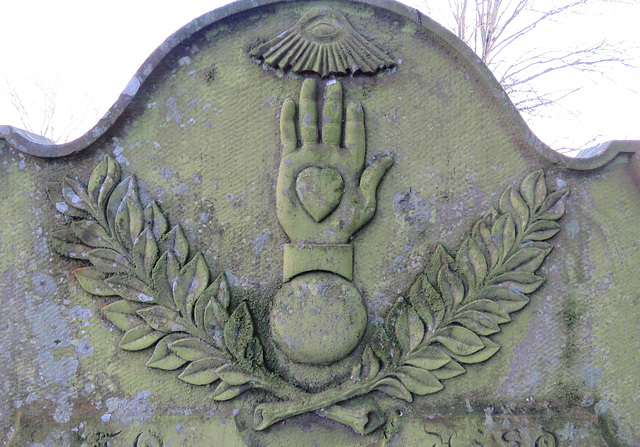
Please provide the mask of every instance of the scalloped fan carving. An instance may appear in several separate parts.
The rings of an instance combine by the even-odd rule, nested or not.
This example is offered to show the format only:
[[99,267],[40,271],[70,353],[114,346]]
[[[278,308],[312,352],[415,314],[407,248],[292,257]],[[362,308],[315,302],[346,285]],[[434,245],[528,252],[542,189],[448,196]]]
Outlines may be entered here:
[[396,62],[376,46],[356,32],[342,13],[330,8],[313,8],[303,15],[299,21],[290,29],[285,31],[265,44],[253,49],[249,54],[253,57],[263,59],[267,65],[284,70],[290,69],[295,73],[311,72],[326,77],[332,74],[355,74],[359,72],[367,74],[374,74],[386,68],[395,66]]

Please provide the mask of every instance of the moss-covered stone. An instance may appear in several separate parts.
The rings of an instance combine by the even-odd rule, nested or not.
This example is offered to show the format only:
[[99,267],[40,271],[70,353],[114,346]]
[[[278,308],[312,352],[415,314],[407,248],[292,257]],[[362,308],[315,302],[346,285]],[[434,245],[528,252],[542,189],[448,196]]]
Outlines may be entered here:
[[[640,214],[634,159],[622,154],[596,171],[572,171],[554,163],[516,120],[506,98],[500,96],[486,71],[426,17],[420,25],[412,12],[396,4],[325,2],[314,1],[231,5],[217,19],[176,45],[156,64],[113,126],[81,153],[63,158],[37,158],[23,154],[0,139],[0,200],[4,222],[0,238],[0,276],[2,313],[0,363],[0,431],[13,445],[134,445],[275,445],[378,446],[502,444],[591,446],[639,444],[640,438],[636,347],[640,344],[636,265],[640,262],[635,225]],[[366,164],[392,153],[394,162],[377,189],[377,206],[370,222],[341,243],[353,245],[353,286],[363,298],[368,326],[352,354],[328,365],[289,365],[274,341],[269,315],[283,282],[283,249],[291,241],[276,214],[277,180],[282,159],[281,108],[286,98],[299,99],[304,79],[315,78],[321,99],[328,82],[317,77],[275,70],[252,59],[247,52],[293,26],[309,8],[328,6],[340,11],[360,34],[394,57],[398,66],[371,76],[341,77],[344,100],[362,104],[366,129]],[[100,310],[116,299],[89,294],[72,271],[89,263],[56,255],[52,233],[69,227],[72,220],[46,198],[45,185],[71,175],[86,183],[95,167],[107,154],[114,157],[125,175],[136,174],[141,204],[157,201],[171,226],[181,224],[192,255],[202,252],[213,285],[222,272],[228,286],[228,308],[239,343],[229,343],[244,370],[258,371],[262,360],[268,370],[281,372],[275,396],[257,387],[224,403],[214,400],[228,391],[213,385],[196,386],[176,378],[185,371],[162,371],[146,365],[153,351],[131,352],[118,348],[123,334]],[[448,285],[451,299],[472,288],[463,268],[441,269],[448,257],[470,247],[475,222],[496,218],[503,192],[512,186],[522,200],[536,200],[535,193],[518,192],[523,180],[541,168],[550,191],[571,189],[561,227],[537,272],[547,280],[529,296],[531,301],[494,335],[492,325],[483,326],[491,345],[471,340],[458,357],[491,350],[490,360],[465,364],[466,374],[449,367],[443,390],[428,395],[430,375],[411,385],[415,401],[403,402],[403,391],[392,382],[398,399],[373,390],[360,407],[387,418],[365,437],[339,422],[340,418],[358,423],[359,412],[347,406],[293,416],[257,432],[254,410],[259,403],[274,405],[301,387],[317,397],[334,383],[343,392],[351,381],[366,380],[378,361],[366,348],[396,305],[390,352],[411,351],[430,328],[423,310],[401,312],[418,277]],[[220,372],[242,387],[243,375],[223,368]],[[359,182],[362,169],[356,169],[343,183]]]

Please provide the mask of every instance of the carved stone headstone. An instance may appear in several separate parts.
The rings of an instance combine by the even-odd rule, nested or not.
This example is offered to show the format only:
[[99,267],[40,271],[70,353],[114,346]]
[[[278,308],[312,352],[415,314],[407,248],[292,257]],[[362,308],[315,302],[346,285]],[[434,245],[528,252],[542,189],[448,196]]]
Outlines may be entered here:
[[639,329],[637,223],[640,213],[638,141],[612,141],[574,159],[554,153],[531,133],[486,67],[457,38],[417,11],[389,1],[278,2],[263,0],[235,3],[198,18],[169,38],[142,66],[111,110],[90,132],[75,141],[58,146],[10,126],[0,126],[0,174],[3,224],[0,245],[1,323],[0,334],[0,437],[11,446],[289,446],[640,446]]

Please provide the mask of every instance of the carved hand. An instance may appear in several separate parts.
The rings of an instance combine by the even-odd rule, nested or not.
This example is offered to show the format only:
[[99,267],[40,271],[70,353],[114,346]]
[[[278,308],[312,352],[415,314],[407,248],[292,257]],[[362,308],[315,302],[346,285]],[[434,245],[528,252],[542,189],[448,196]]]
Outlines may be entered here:
[[302,147],[298,148],[298,141],[296,129],[296,103],[291,99],[286,99],[282,107],[280,124],[283,155],[280,165],[277,186],[277,215],[281,225],[293,244],[299,242],[319,244],[344,244],[373,217],[376,207],[376,189],[383,176],[393,163],[391,156],[380,157],[365,169],[366,140],[363,108],[359,102],[351,101],[347,104],[344,141],[342,148],[343,97],[341,84],[336,81],[327,85],[322,116],[321,143],[318,142],[318,126],[316,102],[316,82],[310,78],[303,82],[300,97],[299,127]]

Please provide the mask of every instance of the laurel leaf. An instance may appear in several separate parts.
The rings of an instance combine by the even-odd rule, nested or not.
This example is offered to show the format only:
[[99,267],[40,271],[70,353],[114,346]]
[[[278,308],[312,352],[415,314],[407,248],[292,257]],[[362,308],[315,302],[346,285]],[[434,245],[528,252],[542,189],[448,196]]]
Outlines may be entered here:
[[108,161],[106,156],[93,170],[88,182],[87,188],[89,197],[92,203],[97,203],[97,201],[100,189],[106,177],[108,169]]
[[548,252],[549,253],[553,250],[554,246],[553,244],[547,242],[541,241],[525,241],[519,246],[524,247],[534,247]]
[[179,224],[175,226],[167,233],[160,240],[163,251],[169,251],[174,255],[180,264],[180,266],[184,266],[189,254],[189,243],[180,225]]
[[484,347],[483,343],[477,335],[471,331],[460,326],[447,326],[447,327],[440,329],[432,339],[439,342],[454,354],[461,355],[469,355],[478,351]]
[[362,361],[362,367],[361,376],[362,380],[368,380],[372,379],[379,373],[380,369],[380,362],[374,353],[371,347],[367,346],[363,352]]
[[212,396],[214,400],[219,401],[223,401],[230,400],[245,392],[254,386],[250,384],[240,385],[230,385],[225,382],[221,382],[213,393]]
[[57,230],[51,234],[52,238],[52,246],[57,253],[63,256],[75,259],[87,260],[87,254],[92,250],[89,246],[82,244],[76,236],[74,231],[70,229]]
[[431,371],[432,370],[436,370],[442,367],[451,361],[451,357],[441,350],[433,346],[428,346],[422,349],[421,349],[407,357],[404,364],[412,365],[416,367]]
[[122,245],[128,249],[132,248],[133,241],[131,240],[129,207],[128,202],[130,202],[126,196],[121,203],[116,213],[115,220],[115,234]]
[[138,316],[137,311],[143,308],[140,304],[125,300],[120,300],[103,307],[101,310],[104,316],[108,320],[121,330],[125,332],[133,328],[143,324],[143,320]]
[[71,177],[65,177],[62,190],[62,195],[67,204],[76,208],[89,212],[91,211],[90,205],[90,201],[86,186],[79,181]]
[[220,379],[230,385],[243,385],[251,381],[253,378],[252,376],[228,364],[225,364],[217,369],[216,372],[219,375]]
[[182,323],[178,322],[180,316],[179,316],[178,312],[163,306],[152,306],[139,310],[137,313],[146,321],[148,325],[154,329],[164,333],[177,332],[188,332],[188,328]]
[[104,281],[108,276],[97,269],[93,267],[85,267],[73,270],[75,276],[84,290],[91,294],[99,296],[112,296],[116,294]]
[[115,222],[114,231],[121,242],[126,248],[131,249],[133,243],[142,231],[144,224],[144,220],[142,206],[139,200],[138,196],[136,178],[132,176],[127,186],[127,190],[115,214]]
[[397,300],[388,313],[383,326],[387,336],[394,342],[394,345],[398,345],[397,341],[397,337],[395,331],[396,322],[401,313],[405,307],[404,300]]
[[173,286],[177,279],[179,272],[179,265],[174,255],[170,252],[165,252],[156,263],[151,273],[153,289],[158,292],[157,299],[159,303],[172,308],[176,306],[173,298]]
[[371,346],[377,357],[387,364],[393,364],[397,358],[397,349],[392,342],[386,332],[383,328],[380,328],[374,332],[371,341]]
[[462,275],[466,278],[469,290],[475,288],[477,284],[481,284],[486,276],[488,271],[487,260],[477,244],[473,238],[467,238],[463,243],[456,255],[456,262]]
[[491,234],[499,249],[500,254],[499,261],[503,262],[511,250],[515,242],[516,234],[516,229],[514,221],[511,215],[507,214],[499,218],[492,227]]
[[221,272],[220,277],[220,282],[219,291],[216,297],[217,301],[221,304],[222,308],[226,311],[228,310],[230,302],[230,295],[228,283],[225,274]]
[[108,197],[105,213],[112,232],[115,232],[115,217],[120,207],[125,196],[130,189],[135,188],[135,176],[127,176],[116,186]]
[[488,299],[478,299],[464,306],[459,309],[460,314],[465,311],[475,311],[479,312],[485,316],[491,318],[496,324],[502,324],[510,322],[511,320],[508,313],[501,308],[496,302]]
[[144,223],[142,211],[140,204],[138,203],[127,193],[118,210],[115,217],[116,233],[120,241],[126,248],[131,249],[135,241],[142,231]]
[[98,197],[97,205],[99,209],[103,210],[112,192],[120,180],[121,174],[120,166],[111,156],[107,155],[108,168],[107,169],[107,174],[101,187]]
[[498,324],[493,321],[489,316],[475,310],[460,311],[452,320],[452,322],[457,323],[479,335],[488,335],[496,333],[500,331]]
[[93,171],[88,182],[88,190],[89,196],[97,210],[104,210],[104,206],[113,189],[120,180],[120,167],[110,155],[107,155],[98,165]]
[[560,226],[557,222],[549,220],[540,220],[535,222],[529,227],[525,236],[525,239],[535,241],[543,241],[551,238],[560,231]]
[[483,348],[472,354],[468,355],[464,355],[452,354],[452,357],[459,362],[469,364],[473,364],[482,362],[487,360],[493,356],[501,347],[489,339],[485,337],[480,337],[483,344]]
[[[148,231],[149,232],[142,232],[141,237],[146,235],[146,246],[145,246],[143,262],[145,272],[147,277],[151,277],[152,272],[153,268],[159,257],[159,252],[157,242],[152,232]],[[134,245],[135,248],[135,242]]]
[[176,228],[175,243],[173,249],[177,259],[182,263],[180,264],[185,264],[189,253],[189,244],[185,234],[181,226],[177,224]]
[[500,256],[500,252],[494,240],[491,235],[491,232],[484,219],[478,221],[474,226],[472,232],[472,237],[478,248],[485,258],[488,269],[492,269],[497,265]]
[[46,185],[45,191],[49,200],[54,206],[57,211],[69,217],[83,218],[87,219],[90,218],[90,214],[83,210],[69,205],[62,195],[63,184],[59,182],[51,182]]
[[176,340],[181,335],[172,334],[166,337],[165,337],[158,342],[150,359],[147,361],[146,366],[157,369],[166,370],[175,370],[181,367],[187,362],[176,355],[168,348],[168,343]]
[[506,285],[490,286],[483,288],[481,295],[483,297],[493,301],[502,309],[506,312],[509,313],[519,310],[528,304],[529,298],[521,292],[519,288],[510,284],[515,284],[513,283],[506,283]]
[[355,362],[352,368],[350,376],[350,380],[355,381],[360,381],[361,379],[361,374],[363,363],[361,359]]
[[539,170],[526,176],[521,184],[520,191],[532,213],[537,212],[542,205],[547,195],[547,188],[543,170]]
[[396,398],[402,399],[410,403],[413,399],[411,392],[406,388],[404,384],[397,379],[392,377],[386,377],[377,382],[375,389],[376,389]]
[[509,215],[514,219],[518,233],[522,233],[523,229],[527,227],[529,221],[530,215],[529,209],[523,198],[520,195],[514,188],[509,186],[503,194],[500,200],[500,209],[502,213]]
[[437,284],[437,275],[441,266],[454,263],[454,259],[441,244],[438,244],[430,260],[429,265],[433,268],[427,269],[426,273],[428,280],[431,284]]
[[519,249],[504,262],[504,271],[509,272],[535,272],[540,266],[550,251],[540,249],[532,246]]
[[414,366],[402,366],[396,374],[396,376],[411,393],[419,395],[425,395],[437,392],[443,389],[444,387],[434,375],[428,371]]
[[509,272],[493,277],[489,284],[496,284],[509,289],[516,293],[521,293],[528,294],[532,293],[536,290],[543,284],[545,279],[530,272]]
[[261,343],[259,339],[254,336],[247,345],[245,353],[245,358],[254,365],[259,366],[264,366],[264,351]]
[[[199,295],[193,305],[193,309],[189,310],[189,314],[192,318],[193,323],[199,328],[205,330],[207,326],[205,322],[205,313],[207,306],[212,299],[215,300],[216,294],[218,293],[223,274],[221,274]],[[216,322],[209,322],[215,326]]]
[[124,273],[131,270],[133,267],[123,255],[111,249],[105,248],[97,248],[87,252],[86,257],[96,268],[105,273]]
[[159,352],[158,348],[162,343],[162,339],[156,346],[154,353],[152,357],[146,364],[147,367],[168,371],[172,371],[178,369],[183,366],[187,362],[175,355],[169,352],[165,357],[159,357],[163,354]]
[[569,190],[561,190],[550,194],[544,201],[536,217],[541,220],[550,220],[554,221],[560,219],[564,215],[566,203],[566,199],[569,193]]
[[502,215],[494,208],[496,207],[491,207],[482,217],[481,221],[483,222],[489,231],[489,238],[491,233],[490,231]]
[[216,295],[212,296],[204,311],[204,324],[203,328],[209,332],[213,331],[215,325],[219,328],[224,327],[229,319],[229,316],[227,311],[229,300],[228,286],[226,279],[222,274],[215,282],[219,282]]
[[173,294],[175,305],[186,315],[190,315],[192,311],[196,299],[207,287],[209,283],[209,269],[201,252],[186,265],[182,268],[173,286]]
[[443,380],[452,378],[460,375],[466,372],[465,368],[455,361],[451,360],[451,361],[444,365],[440,368],[436,370],[431,371],[434,377],[435,377],[439,380]]
[[155,200],[147,205],[144,211],[145,225],[146,228],[150,228],[155,238],[159,239],[167,232],[169,228],[168,223],[166,218],[159,207]]
[[437,282],[439,288],[446,306],[449,311],[456,309],[458,305],[462,302],[465,296],[465,289],[463,284],[457,273],[452,271],[449,264],[445,264],[440,269],[438,273]]
[[425,324],[427,330],[432,332],[442,319],[443,315],[446,310],[444,302],[441,295],[435,290],[428,280],[427,275],[420,275],[412,285],[409,290],[407,297],[410,303]]
[[151,304],[156,302],[153,292],[144,282],[133,276],[129,275],[118,275],[107,278],[105,281],[110,288],[118,295],[128,300],[145,304]]
[[180,379],[185,382],[195,385],[207,385],[214,382],[220,378],[216,371],[220,366],[224,364],[224,360],[217,357],[208,357],[190,363],[178,377]]
[[81,221],[72,222],[72,228],[76,236],[82,243],[91,247],[108,248],[112,248],[112,245],[110,241],[110,236],[102,226],[93,220],[85,220]]
[[159,257],[158,245],[153,234],[149,228],[147,228],[137,237],[133,244],[132,254],[135,265],[136,271],[141,278],[151,277],[153,269]]
[[411,306],[402,308],[397,318],[395,326],[395,335],[402,349],[405,354],[411,352],[417,348],[424,337],[425,331],[424,325],[415,310]]
[[254,329],[253,322],[247,304],[243,301],[233,312],[224,328],[224,340],[225,344],[231,353],[239,360],[244,359],[247,346],[253,337],[254,333]]
[[213,356],[217,358],[220,354],[220,352],[201,340],[193,337],[187,337],[174,341],[168,345],[169,349],[177,355],[187,361],[194,361]]
[[151,328],[147,324],[135,327],[127,331],[122,338],[119,344],[119,347],[124,350],[131,351],[137,351],[145,349],[151,346],[165,335],[161,332],[156,331]]
[[225,281],[223,273],[218,278],[209,285],[197,298],[190,313],[192,320],[197,327],[210,334],[221,331],[229,317],[227,313],[221,306],[217,299],[219,293],[221,281]]
[[413,307],[407,307],[407,316],[409,333],[409,351],[413,351],[418,348],[424,337],[425,333],[425,329],[424,325],[416,312]]
[[395,324],[395,335],[398,342],[401,348],[404,353],[408,353],[410,348],[409,347],[409,329],[408,325],[406,308],[403,308],[399,313],[396,319]]

